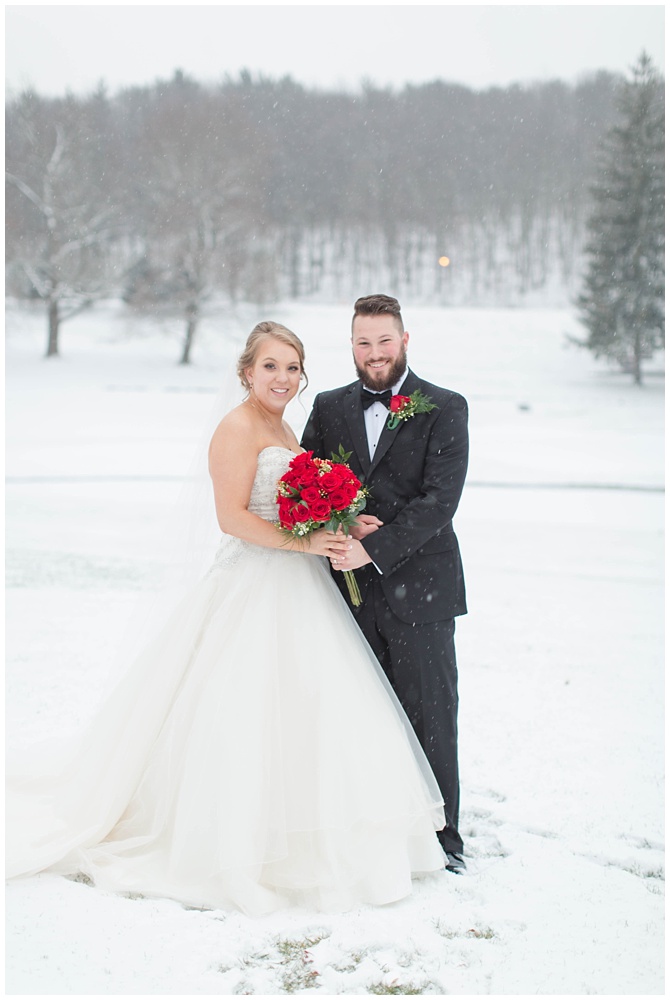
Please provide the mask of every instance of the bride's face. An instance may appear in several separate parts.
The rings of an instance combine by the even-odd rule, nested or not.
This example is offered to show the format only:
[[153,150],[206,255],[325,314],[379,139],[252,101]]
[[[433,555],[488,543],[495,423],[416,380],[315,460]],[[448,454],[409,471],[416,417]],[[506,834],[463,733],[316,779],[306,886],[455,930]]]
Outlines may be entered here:
[[281,411],[299,390],[301,371],[300,359],[296,349],[272,338],[268,338],[260,344],[253,366],[246,370],[247,379],[252,387],[251,395],[263,406],[276,411]]

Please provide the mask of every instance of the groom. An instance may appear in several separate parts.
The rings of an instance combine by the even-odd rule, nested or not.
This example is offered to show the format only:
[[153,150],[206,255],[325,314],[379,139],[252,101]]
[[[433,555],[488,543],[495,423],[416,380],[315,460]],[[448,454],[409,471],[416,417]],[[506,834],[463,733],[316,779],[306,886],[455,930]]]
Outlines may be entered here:
[[[457,745],[457,673],[454,642],[454,617],[466,613],[465,591],[458,543],[452,524],[464,485],[468,454],[467,403],[461,395],[419,379],[407,366],[406,351],[409,335],[405,330],[397,299],[379,294],[358,299],[354,307],[352,346],[358,380],[348,386],[318,394],[301,441],[303,447],[329,459],[341,444],[350,455],[349,465],[370,490],[367,513],[359,515],[350,553],[333,570],[355,570],[363,604],[352,612],[386,673],[417,734],[440,787],[445,805],[446,827],[437,835],[447,856],[447,870],[457,873],[464,869],[463,842],[458,831],[459,789]],[[390,430],[389,402],[392,395],[412,396],[417,390],[431,409],[408,416]],[[336,572],[337,583],[348,600],[344,578]]]

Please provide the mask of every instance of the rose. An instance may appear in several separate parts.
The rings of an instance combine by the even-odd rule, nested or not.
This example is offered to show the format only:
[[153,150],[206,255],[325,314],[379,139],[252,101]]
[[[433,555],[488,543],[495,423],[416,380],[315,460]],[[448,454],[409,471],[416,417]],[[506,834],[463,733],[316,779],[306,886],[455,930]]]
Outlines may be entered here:
[[335,471],[331,471],[325,473],[319,477],[319,486],[329,492],[339,487],[342,481],[340,476]]
[[331,510],[331,505],[329,501],[320,497],[316,502],[310,504],[309,511],[310,516],[315,520],[320,521],[325,521],[329,519]]
[[291,462],[290,469],[297,471],[299,471],[309,466],[311,462],[313,451],[308,451],[297,454]]
[[389,405],[389,408],[392,413],[399,413],[407,404],[411,403],[411,398],[403,395],[392,395]]
[[291,514],[296,524],[297,523],[303,523],[309,520],[311,516],[309,508],[302,504],[297,504],[291,509]]
[[334,509],[339,511],[345,509],[350,504],[352,497],[343,489],[332,490],[329,496],[329,500]]
[[294,523],[291,510],[291,502],[287,499],[282,498],[279,502],[279,519],[282,527],[290,529],[293,527]]
[[341,464],[335,464],[332,468],[332,474],[338,477],[343,482],[347,480],[356,478],[351,471],[345,466]]
[[308,468],[301,470],[295,484],[299,487],[307,487],[313,485],[318,480],[318,472],[312,468]]
[[340,465],[334,465],[332,471],[321,476],[318,481],[320,486],[330,493],[335,489],[345,489],[351,492],[352,498],[361,486],[361,482],[346,466]]
[[284,477],[282,477],[281,483],[291,487],[295,486],[298,481],[299,477],[297,474],[290,470],[289,470]]
[[314,454],[310,451],[296,455],[290,465],[289,469],[282,479],[292,485],[307,485],[313,481],[316,475],[316,470],[311,456]]
[[[345,506],[351,503],[355,498],[358,492],[357,488],[351,485],[347,484],[343,484],[341,488],[333,493],[342,494],[346,499],[347,503]],[[329,495],[332,497],[333,494]]]
[[278,499],[291,497],[294,498],[299,498],[299,491],[296,485],[291,483],[286,480],[281,480],[278,485]]
[[340,482],[337,492],[341,491],[348,497],[349,503],[353,500],[361,486],[360,481],[355,478],[354,478]]
[[314,486],[308,486],[301,491],[301,499],[311,506],[312,504],[321,499],[321,493],[318,487]]

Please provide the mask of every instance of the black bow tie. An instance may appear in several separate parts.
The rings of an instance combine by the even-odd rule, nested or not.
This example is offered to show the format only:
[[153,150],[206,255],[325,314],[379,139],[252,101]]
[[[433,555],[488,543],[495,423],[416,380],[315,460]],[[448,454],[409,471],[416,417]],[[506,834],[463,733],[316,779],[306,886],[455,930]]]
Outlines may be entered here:
[[393,394],[390,388],[381,392],[374,392],[370,391],[363,386],[361,386],[361,395],[363,408],[364,410],[376,402],[380,402],[388,409]]

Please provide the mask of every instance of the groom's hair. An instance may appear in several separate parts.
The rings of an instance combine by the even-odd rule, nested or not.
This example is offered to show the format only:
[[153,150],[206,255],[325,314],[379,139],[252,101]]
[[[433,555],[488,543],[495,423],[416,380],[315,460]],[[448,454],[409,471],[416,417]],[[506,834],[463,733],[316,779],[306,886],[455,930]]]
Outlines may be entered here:
[[404,325],[401,314],[400,305],[397,299],[384,294],[373,294],[358,299],[354,305],[354,315],[352,319],[352,331],[354,319],[358,316],[372,316],[386,314],[393,316],[397,327],[400,333],[404,334]]

